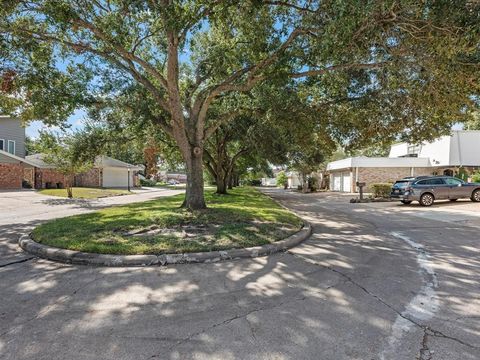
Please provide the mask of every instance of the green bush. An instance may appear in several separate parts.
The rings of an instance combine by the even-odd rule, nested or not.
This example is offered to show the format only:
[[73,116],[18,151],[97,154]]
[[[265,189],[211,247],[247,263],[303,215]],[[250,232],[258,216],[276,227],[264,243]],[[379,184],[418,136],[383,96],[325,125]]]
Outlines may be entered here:
[[278,173],[276,179],[277,186],[281,187],[285,187],[285,189],[288,185],[288,178],[284,171],[282,171]]
[[157,182],[155,180],[145,179],[140,179],[140,182],[141,186],[155,186]]
[[376,198],[387,198],[390,196],[392,185],[391,183],[375,183],[370,185],[370,187],[373,193],[373,197]]
[[480,171],[477,172],[472,175],[472,182],[480,183]]
[[312,192],[316,192],[318,188],[318,179],[315,177],[310,177],[308,180],[308,186]]
[[247,185],[250,186],[260,186],[262,185],[262,181],[259,179],[247,179],[246,182]]

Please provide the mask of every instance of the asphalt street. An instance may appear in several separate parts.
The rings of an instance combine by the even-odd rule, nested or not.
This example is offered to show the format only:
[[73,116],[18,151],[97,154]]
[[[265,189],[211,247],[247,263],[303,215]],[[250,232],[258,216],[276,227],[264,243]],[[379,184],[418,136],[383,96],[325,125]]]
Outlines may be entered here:
[[425,209],[415,205],[401,206],[395,203],[349,204],[347,197],[329,193],[305,194],[271,189],[264,191],[312,223],[314,232],[310,239],[290,251],[266,257],[216,263],[139,268],[105,268],[66,265],[35,258],[21,251],[16,243],[20,235],[45,220],[95,210],[101,207],[171,195],[174,191],[152,192],[95,201],[72,202],[42,196],[33,192],[0,192],[0,359],[279,359],[480,359],[480,205],[462,202]]

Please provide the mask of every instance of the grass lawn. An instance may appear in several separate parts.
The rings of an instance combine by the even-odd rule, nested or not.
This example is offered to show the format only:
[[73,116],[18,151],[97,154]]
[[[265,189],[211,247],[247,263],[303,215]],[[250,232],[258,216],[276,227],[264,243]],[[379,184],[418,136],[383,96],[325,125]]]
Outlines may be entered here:
[[105,209],[94,213],[79,215],[55,220],[39,226],[33,232],[33,238],[40,243],[57,247],[88,252],[118,254],[151,254],[195,252],[247,247],[266,244],[282,239],[298,231],[302,226],[302,220],[292,213],[281,207],[271,199],[252,188],[245,187],[232,189],[229,195],[217,195],[212,191],[205,192],[209,209],[192,213],[180,208],[184,195],[180,195],[139,203]]
[[[97,198],[114,196],[130,194],[127,190],[117,189],[90,188],[79,187],[73,187],[73,197],[76,198],[90,199]],[[42,189],[38,191],[38,192],[44,195],[48,195],[62,197],[67,197],[67,193],[66,189]]]

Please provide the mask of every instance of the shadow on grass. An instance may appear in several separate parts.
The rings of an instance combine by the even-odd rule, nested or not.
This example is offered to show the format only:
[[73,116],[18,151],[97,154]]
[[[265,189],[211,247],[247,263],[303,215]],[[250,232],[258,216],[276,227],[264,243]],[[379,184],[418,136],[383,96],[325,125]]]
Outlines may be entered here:
[[[180,208],[184,194],[166,198],[105,209],[92,213],[54,220],[35,229],[33,235],[35,240],[47,245],[81,251],[117,254],[154,254],[220,250],[260,245],[280,240],[301,229],[302,221],[292,213],[281,207],[268,197],[251,188],[237,188],[227,197],[216,195],[211,191],[206,192],[207,209],[193,212]],[[125,233],[134,229],[147,230],[152,226],[172,231],[168,234],[158,234],[147,236],[143,240]],[[209,233],[191,237],[182,230],[184,225],[209,225]]]

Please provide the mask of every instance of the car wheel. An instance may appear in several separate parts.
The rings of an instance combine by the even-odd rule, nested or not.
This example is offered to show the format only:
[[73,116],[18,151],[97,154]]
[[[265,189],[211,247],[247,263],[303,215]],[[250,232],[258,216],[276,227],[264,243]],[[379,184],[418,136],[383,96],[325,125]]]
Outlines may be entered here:
[[401,200],[401,203],[407,205],[412,203],[412,201],[410,200]]
[[458,200],[459,199],[449,199],[449,201],[454,202]]
[[422,206],[431,206],[434,202],[434,197],[432,194],[428,193],[421,195],[420,201],[419,201]]
[[480,189],[476,189],[472,194],[471,200],[474,202],[480,202]]

